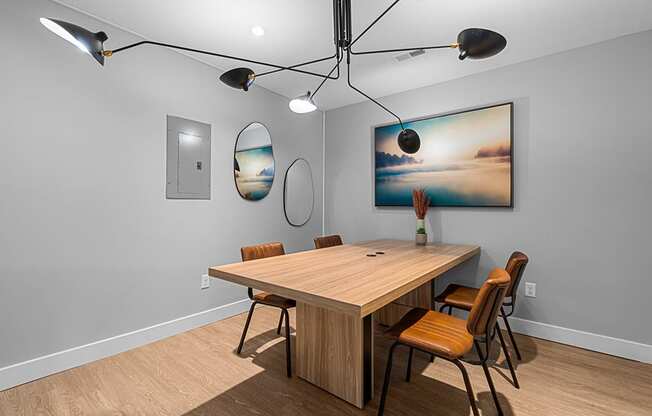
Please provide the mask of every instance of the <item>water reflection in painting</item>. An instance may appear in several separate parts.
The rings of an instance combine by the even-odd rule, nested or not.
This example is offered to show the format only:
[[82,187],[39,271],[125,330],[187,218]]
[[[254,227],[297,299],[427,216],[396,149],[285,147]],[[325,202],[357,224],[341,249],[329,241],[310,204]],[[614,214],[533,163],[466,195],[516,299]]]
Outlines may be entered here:
[[261,123],[252,123],[240,133],[236,146],[234,157],[234,172],[237,190],[243,198],[254,201],[262,199],[269,193],[273,183],[275,172],[275,166],[271,140],[271,137],[267,129]]
[[497,106],[404,123],[405,127],[417,131],[421,138],[421,147],[417,153],[409,155],[401,151],[395,139],[400,131],[400,125],[383,126],[375,128],[375,206],[412,206],[412,188],[424,188],[431,201],[431,206],[442,206],[507,207],[512,206],[512,103]]

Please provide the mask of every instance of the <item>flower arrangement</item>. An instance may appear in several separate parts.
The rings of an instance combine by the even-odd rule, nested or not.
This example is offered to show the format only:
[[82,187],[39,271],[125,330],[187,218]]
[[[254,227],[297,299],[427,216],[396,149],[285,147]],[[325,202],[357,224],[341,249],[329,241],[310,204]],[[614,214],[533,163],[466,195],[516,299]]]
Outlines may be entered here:
[[[417,219],[417,225],[416,230],[417,236],[421,235],[426,236],[425,223],[425,218],[430,203],[430,199],[427,196],[424,189],[413,189],[412,193],[413,201],[413,205]],[[418,238],[418,240],[426,240],[422,238]]]

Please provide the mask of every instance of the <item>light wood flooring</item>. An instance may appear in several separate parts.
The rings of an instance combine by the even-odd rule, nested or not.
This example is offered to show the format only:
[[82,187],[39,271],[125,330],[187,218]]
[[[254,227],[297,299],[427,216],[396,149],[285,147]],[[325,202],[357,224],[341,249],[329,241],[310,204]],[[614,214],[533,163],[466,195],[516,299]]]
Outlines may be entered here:
[[[164,415],[177,416],[322,415],[375,415],[389,342],[383,338],[379,328],[376,338],[376,398],[362,411],[296,377],[289,379],[285,377],[285,350],[283,337],[275,335],[279,310],[259,306],[254,315],[242,356],[234,354],[246,315],[240,315],[130,351],[23,385],[0,393],[0,416],[61,415]],[[534,416],[623,415],[652,415],[652,366],[537,339],[516,335],[524,357],[518,368],[521,390],[512,388],[502,358],[492,372],[506,415]],[[397,350],[385,415],[471,415],[460,372],[457,368],[441,359],[429,364],[427,356],[416,352],[411,383],[404,382],[407,352]],[[493,403],[480,367],[467,365],[482,415],[496,415]]]

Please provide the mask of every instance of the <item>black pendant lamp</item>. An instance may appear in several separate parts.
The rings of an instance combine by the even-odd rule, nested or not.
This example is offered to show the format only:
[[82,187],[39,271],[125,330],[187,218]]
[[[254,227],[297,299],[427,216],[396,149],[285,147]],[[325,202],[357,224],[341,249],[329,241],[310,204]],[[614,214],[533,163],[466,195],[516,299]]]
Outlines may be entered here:
[[[460,32],[455,43],[427,46],[405,47],[362,51],[354,50],[353,46],[384,16],[400,2],[394,1],[358,35],[354,37],[351,25],[351,0],[333,0],[333,15],[334,51],[328,56],[288,66],[186,47],[147,40],[143,40],[112,50],[104,50],[103,44],[109,37],[103,32],[92,32],[73,24],[54,19],[42,18],[41,23],[50,30],[90,55],[100,64],[104,66],[104,58],[129,49],[145,45],[151,45],[207,55],[271,68],[257,74],[250,68],[242,67],[229,70],[220,76],[220,81],[233,88],[246,91],[251,87],[255,79],[283,71],[288,71],[320,78],[321,82],[314,92],[295,98],[290,104],[291,110],[301,113],[313,111],[317,108],[313,101],[317,93],[326,81],[340,79],[340,65],[344,59],[346,66],[346,73],[348,86],[374,103],[397,119],[402,127],[397,139],[399,146],[403,152],[411,154],[420,150],[420,138],[416,131],[405,128],[400,117],[385,106],[354,85],[351,75],[351,63],[353,57],[363,55],[408,52],[416,50],[459,49],[459,60],[489,58],[501,52],[506,46],[507,42],[504,36],[491,30],[479,28],[469,28]],[[306,66],[334,59],[334,65],[329,73],[321,73],[303,69]]]
[[236,68],[228,71],[224,73],[220,76],[220,80],[225,84],[233,88],[240,89],[248,92],[249,87],[253,84],[255,79],[255,75],[254,71],[248,68],[241,67],[243,68]]
[[403,129],[398,136],[398,144],[401,150],[406,153],[411,154],[416,153],[420,148],[420,138],[416,131],[409,129]]
[[469,28],[461,32],[458,36],[457,41],[460,53],[459,58],[461,61],[467,58],[474,59],[482,59],[491,57],[498,54],[506,47],[507,41],[503,36],[496,32],[487,29],[475,28]]
[[109,37],[103,32],[94,33],[76,25],[55,19],[45,18],[41,18],[40,21],[45,27],[62,38],[71,43],[84,52],[92,56],[100,65],[104,66],[104,51],[103,44]]

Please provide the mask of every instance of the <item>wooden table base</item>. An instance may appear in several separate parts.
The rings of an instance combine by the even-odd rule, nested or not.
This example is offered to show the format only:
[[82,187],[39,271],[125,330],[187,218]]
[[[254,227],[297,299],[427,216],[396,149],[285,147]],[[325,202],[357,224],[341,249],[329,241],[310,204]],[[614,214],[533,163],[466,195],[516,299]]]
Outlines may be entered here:
[[354,316],[300,302],[298,301],[296,311],[296,375],[362,409],[367,401],[371,400],[373,393],[373,323],[371,315],[361,319]]

